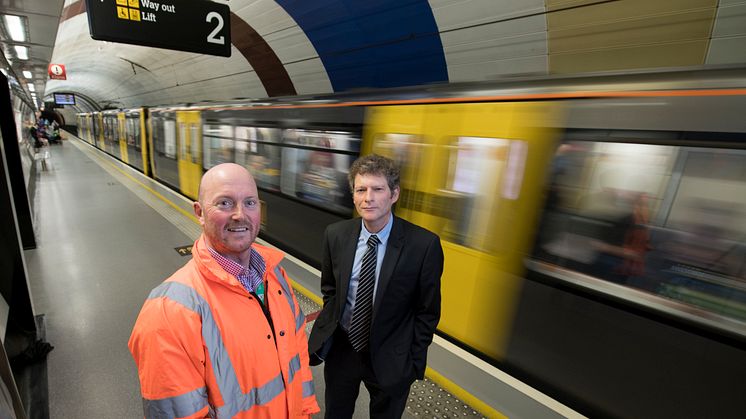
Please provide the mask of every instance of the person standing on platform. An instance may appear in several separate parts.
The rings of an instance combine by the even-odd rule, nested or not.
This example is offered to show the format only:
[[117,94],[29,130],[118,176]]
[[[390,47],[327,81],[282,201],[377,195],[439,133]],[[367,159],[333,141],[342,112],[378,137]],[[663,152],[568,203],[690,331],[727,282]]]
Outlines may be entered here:
[[295,297],[285,272],[278,264],[283,257],[281,252],[254,243],[260,227],[260,201],[255,180],[245,168],[232,162],[213,167],[205,173],[200,184],[198,202],[192,204],[203,230],[192,249],[193,259],[151,292],[136,321],[128,346],[137,364],[146,418],[288,418],[307,417],[320,411],[316,399],[308,356],[305,318]]
[[325,418],[352,418],[361,381],[370,394],[370,418],[397,418],[403,414],[411,384],[417,379],[424,379],[427,352],[440,317],[440,280],[443,269],[443,253],[439,237],[431,232],[392,215],[392,206],[400,195],[399,171],[392,160],[378,155],[368,155],[355,161],[348,172],[355,207],[361,217],[332,224],[326,229],[322,250],[321,289],[324,305],[313,327],[309,341],[312,366],[325,362]]

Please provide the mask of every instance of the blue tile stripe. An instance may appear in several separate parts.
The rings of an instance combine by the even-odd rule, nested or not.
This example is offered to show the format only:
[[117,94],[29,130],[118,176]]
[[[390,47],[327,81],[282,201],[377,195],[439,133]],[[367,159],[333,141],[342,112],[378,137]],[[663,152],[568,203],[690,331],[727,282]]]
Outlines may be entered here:
[[314,46],[326,69],[334,91],[342,91],[354,88],[377,88],[406,86],[448,81],[446,61],[438,29],[428,0],[378,0],[374,1],[352,0],[277,0],[278,4],[298,23]]

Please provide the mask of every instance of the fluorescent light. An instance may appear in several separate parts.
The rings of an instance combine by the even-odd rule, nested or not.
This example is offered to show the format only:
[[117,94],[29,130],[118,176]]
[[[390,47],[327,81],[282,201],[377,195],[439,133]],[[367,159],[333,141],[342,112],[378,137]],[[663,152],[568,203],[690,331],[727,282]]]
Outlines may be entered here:
[[14,46],[16,53],[16,57],[21,60],[28,60],[28,49],[26,46],[16,45]]
[[19,42],[26,42],[25,31],[22,20],[20,16],[12,15],[4,15],[6,26],[8,30],[9,34],[14,41]]
[[26,77],[28,79],[32,79],[33,77],[33,75],[31,71],[25,70],[23,72],[24,77]]
[[27,85],[30,92],[35,92],[35,88],[34,84],[30,83],[27,84]]

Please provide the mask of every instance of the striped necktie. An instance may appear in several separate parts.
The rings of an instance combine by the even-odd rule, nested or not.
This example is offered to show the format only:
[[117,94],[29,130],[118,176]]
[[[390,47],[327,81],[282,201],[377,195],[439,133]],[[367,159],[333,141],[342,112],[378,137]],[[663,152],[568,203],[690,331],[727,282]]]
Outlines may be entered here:
[[377,260],[377,245],[381,242],[376,235],[371,235],[367,243],[368,247],[363,257],[355,300],[355,304],[349,329],[348,334],[350,342],[354,349],[359,352],[367,348],[369,343],[370,327],[372,316],[373,297]]

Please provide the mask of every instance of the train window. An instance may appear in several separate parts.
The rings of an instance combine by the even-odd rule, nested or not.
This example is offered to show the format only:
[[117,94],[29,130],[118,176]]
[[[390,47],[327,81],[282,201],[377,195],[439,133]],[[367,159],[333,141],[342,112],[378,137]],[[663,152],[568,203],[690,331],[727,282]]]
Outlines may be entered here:
[[357,156],[361,140],[354,133],[338,131],[324,131],[292,129],[286,129],[283,133],[283,142],[281,172],[281,191],[285,194],[299,198],[335,211],[347,213],[353,207],[347,178],[349,167]]
[[197,124],[190,124],[190,143],[191,163],[199,164],[201,159],[200,150],[200,135],[199,128]]
[[164,120],[163,125],[165,142],[164,143],[164,156],[174,159],[176,158],[176,129],[174,120]]
[[260,142],[280,143],[282,140],[282,131],[278,128],[262,127],[240,126],[236,126],[236,139]]
[[203,127],[203,147],[204,151],[203,166],[205,171],[219,164],[229,162],[234,162],[234,151],[233,126],[229,125],[219,125],[205,124]]
[[628,298],[665,302],[657,306],[675,307],[675,313],[688,318],[692,316],[726,322],[739,322],[742,334],[746,321],[746,152],[741,150],[693,148],[657,145],[582,141],[566,141],[558,148],[551,170],[551,180],[533,254],[535,260],[563,269],[588,286],[597,287],[603,282],[616,284],[631,290]]
[[498,218],[506,216],[501,210],[502,200],[514,200],[518,198],[523,176],[527,146],[525,141],[496,138],[472,137],[458,137],[451,141],[450,146],[447,183],[442,192],[443,198],[448,201],[448,205],[441,205],[448,220],[440,233],[446,240],[482,251],[494,253],[501,250],[494,238],[500,227]]
[[249,168],[256,181],[258,186],[272,190],[280,190],[281,149],[282,131],[278,128],[238,126],[236,130],[236,153],[235,158],[237,163]]
[[140,149],[139,136],[140,135],[139,116],[138,114],[132,114],[127,116],[126,121],[127,126],[126,131],[126,136],[128,145],[133,146],[138,150]]
[[151,116],[151,132],[153,144],[153,148],[157,156],[163,156],[165,148],[163,120],[158,117]]

